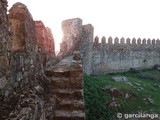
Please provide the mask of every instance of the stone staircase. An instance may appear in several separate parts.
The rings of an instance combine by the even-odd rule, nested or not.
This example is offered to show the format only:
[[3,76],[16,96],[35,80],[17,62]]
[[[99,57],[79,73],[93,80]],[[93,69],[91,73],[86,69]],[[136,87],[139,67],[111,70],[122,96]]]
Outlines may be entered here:
[[55,115],[53,119],[54,120],[85,120],[85,114],[84,110],[85,106],[84,107],[83,90],[83,78],[82,67],[78,65],[80,64],[75,63],[77,64],[66,65],[61,63],[60,65],[57,65],[58,67],[46,70],[46,76],[51,80],[51,84],[49,85],[50,91],[50,97],[56,99],[55,111]]

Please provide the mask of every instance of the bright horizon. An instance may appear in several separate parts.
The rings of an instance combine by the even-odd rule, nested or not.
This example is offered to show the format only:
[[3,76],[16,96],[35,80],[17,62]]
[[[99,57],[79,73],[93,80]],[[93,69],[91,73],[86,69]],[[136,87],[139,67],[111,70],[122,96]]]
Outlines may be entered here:
[[93,0],[66,0],[52,0],[54,1],[48,0],[43,1],[33,0],[32,1],[26,0],[8,0],[9,9],[15,2],[20,2],[26,5],[32,15],[34,20],[41,20],[47,27],[51,28],[55,42],[55,47],[56,51],[59,50],[59,44],[62,39],[61,22],[64,20],[78,17],[82,19],[84,24],[92,24],[94,27],[94,36],[98,35],[100,39],[103,35],[107,37],[112,36],[113,38],[118,37],[131,38],[135,37],[137,40],[140,36],[141,39],[145,38],[147,39],[149,38],[154,39],[160,38],[160,1],[158,0]]

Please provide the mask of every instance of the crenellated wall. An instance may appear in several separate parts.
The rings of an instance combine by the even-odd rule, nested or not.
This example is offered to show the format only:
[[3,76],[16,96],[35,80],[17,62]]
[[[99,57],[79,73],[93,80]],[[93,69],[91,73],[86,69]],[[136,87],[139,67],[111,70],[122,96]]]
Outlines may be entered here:
[[119,39],[120,38],[116,37],[113,39],[110,35],[110,38],[109,36],[107,40],[105,36],[103,36],[100,41],[98,36],[96,36],[93,41],[94,44],[100,44],[98,43],[107,44],[112,44],[110,45],[115,44],[120,44],[118,45],[126,44],[130,45],[134,44],[133,45],[137,44],[144,45],[142,44],[147,44],[151,45],[149,44],[155,45],[156,44],[160,44],[160,40],[158,38],[157,40],[153,39],[152,40],[149,38],[147,39],[143,38],[145,39],[137,38],[139,39],[134,38],[130,39],[132,38],[128,38],[126,39],[123,37]]
[[100,74],[104,74],[112,72],[126,71],[132,68],[140,69],[153,67],[156,64],[160,64],[160,40],[143,39],[141,40],[140,38],[136,39],[135,38],[129,39],[131,38],[124,39],[123,37],[119,39],[118,37],[114,38],[110,37],[107,39],[103,36],[101,40],[96,36],[94,40],[93,35],[94,37],[93,26],[90,24],[86,25],[82,25],[82,20],[78,18],[73,19],[65,20],[62,24],[62,29],[64,34],[62,43],[61,44],[61,55],[63,56],[71,54],[69,50],[71,47],[72,51],[77,50],[81,52],[82,56],[83,69],[86,74],[92,74],[96,75]]
[[99,38],[96,36],[93,42],[93,46],[92,66],[93,70],[92,74],[105,74],[111,72],[116,72],[129,70],[131,68],[141,69],[144,68],[150,68],[154,66],[156,64],[160,64],[160,42],[159,38],[158,40],[153,39],[153,40],[148,39],[148,40],[145,39],[141,40],[140,38],[136,39],[135,38],[131,39],[130,38],[124,39],[123,37],[120,39],[116,37],[117,38],[112,39],[112,37],[109,37],[107,41],[105,37],[102,37],[101,42],[99,42]]

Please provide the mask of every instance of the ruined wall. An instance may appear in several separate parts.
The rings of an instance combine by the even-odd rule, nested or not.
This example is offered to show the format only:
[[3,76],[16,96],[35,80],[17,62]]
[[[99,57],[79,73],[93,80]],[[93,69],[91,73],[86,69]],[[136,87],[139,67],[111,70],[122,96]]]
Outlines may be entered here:
[[159,55],[160,49],[160,44],[159,40],[153,40],[151,41],[150,39],[146,40],[146,39],[141,40],[140,38],[136,40],[134,37],[132,40],[129,38],[126,39],[122,38],[120,40],[116,37],[113,41],[111,37],[108,38],[108,43],[106,43],[106,39],[107,38],[103,37],[100,44],[98,38],[99,37],[96,37],[93,44],[93,54],[92,58],[93,72],[92,74],[105,74],[111,72],[116,72],[129,70],[131,68],[141,69],[145,68],[149,68],[153,67],[156,64],[160,64],[160,53]]
[[40,53],[38,52],[37,41],[36,36],[35,25],[30,13],[25,5],[21,3],[17,3],[13,5],[9,12],[9,15],[6,14],[7,10],[7,0],[0,0],[0,29],[0,44],[1,48],[0,55],[0,120],[16,120],[20,119],[27,120],[40,120],[51,119],[54,114],[54,107],[55,103],[53,97],[51,101],[46,94],[49,92],[48,87],[49,81],[43,73],[43,67]]
[[90,24],[86,25],[82,25],[82,20],[79,18],[74,18],[76,19],[71,19],[63,21],[62,23],[63,39],[61,44],[60,45],[60,53],[58,55],[59,58],[62,58],[68,55],[70,55],[76,50],[80,51],[82,56],[83,70],[86,74],[91,74],[92,72],[92,66],[91,64],[92,54],[91,50],[92,52],[93,37],[93,33],[94,29],[92,25]]
[[8,93],[8,90],[7,92],[6,88],[11,80],[12,80],[11,75],[11,62],[10,64],[11,56],[11,36],[12,34],[10,25],[8,21],[8,17],[6,13],[7,11],[7,1],[5,0],[0,0],[0,93],[5,94],[7,97]]
[[12,60],[11,58],[12,70],[13,78],[17,84],[23,79],[28,79],[29,76],[34,76],[35,74],[39,74],[43,70],[41,62],[41,57],[38,51],[37,41],[36,34],[35,25],[32,17],[30,13],[25,5],[21,3],[17,3],[13,5],[9,11],[9,20],[11,24],[13,33],[12,39]]
[[[113,41],[111,37],[107,39],[107,41],[105,37],[103,37],[100,44],[99,39],[97,36],[94,41],[93,38],[93,26],[91,25],[82,25],[82,20],[78,18],[74,18],[76,19],[70,19],[62,22],[62,29],[64,33],[63,40],[60,47],[61,47],[61,52],[60,52],[62,56],[67,53],[69,53],[68,48],[72,48],[72,51],[77,50],[81,52],[82,56],[83,69],[86,74],[104,74],[112,72],[116,72],[129,70],[131,68],[135,68],[140,69],[153,67],[156,64],[160,64],[160,55],[159,53],[160,49],[159,44],[160,44],[159,40],[155,40],[155,39],[151,41],[150,39],[146,40],[146,39],[141,40],[141,39],[136,40],[134,37],[132,40],[129,38],[126,39],[122,38],[120,40],[116,37]],[[81,24],[76,24],[76,23],[80,23]]]
[[13,51],[17,51],[24,52],[22,51],[28,52],[32,52],[36,51],[37,47],[36,45],[37,45],[35,33],[35,27],[33,19],[30,13],[25,5],[21,3],[17,3],[13,5],[9,11],[9,20],[12,26],[13,34],[12,49]]
[[46,52],[45,47],[46,40],[45,39],[47,38],[45,26],[42,21],[35,21],[36,30],[37,42],[39,48],[42,53],[45,53]]
[[75,49],[77,44],[81,39],[82,33],[82,20],[78,18],[74,18],[76,19],[71,19],[63,21],[62,24],[62,28],[63,34],[62,43],[60,45],[60,51],[58,55],[59,58],[63,58],[64,56],[71,55]]
[[83,30],[83,34],[80,41],[79,42],[77,46],[79,46],[75,49],[81,52],[82,57],[83,71],[88,75],[92,73],[92,62],[91,64],[92,58],[92,51],[93,39],[94,29],[92,25],[90,24],[86,24],[88,25],[84,25],[82,26]]
[[55,47],[54,40],[51,29],[47,27],[46,28],[42,21],[35,21],[36,31],[37,40],[38,46],[40,52],[43,57],[43,66],[51,66],[54,58],[55,58]]
[[[9,11],[8,17],[7,19],[6,10],[7,2],[0,0],[0,10],[2,6],[4,11],[4,12],[0,17],[1,24],[0,25],[1,29],[0,30],[1,49],[0,63],[0,105],[0,120],[40,120],[65,119],[85,120],[84,104],[83,93],[83,76],[80,53],[76,52],[70,62],[66,64],[62,62],[63,65],[60,63],[55,66],[49,67],[53,72],[49,72],[49,77],[44,73],[44,69],[46,71],[49,60],[48,58],[55,58],[54,47],[54,40],[50,29],[45,27],[42,22],[34,22],[30,13],[25,5],[21,3],[17,3],[13,5]],[[68,51],[74,50],[70,45]],[[82,31],[87,33],[87,27]],[[45,55],[46,61],[42,59]],[[57,70],[52,68],[57,67]],[[4,94],[1,94],[3,92],[4,90]],[[50,74],[53,74],[52,77]]]
[[55,56],[55,44],[54,40],[51,29],[48,27],[46,27],[47,32],[47,36],[48,40],[46,47],[47,48],[47,52],[51,58],[54,58]]

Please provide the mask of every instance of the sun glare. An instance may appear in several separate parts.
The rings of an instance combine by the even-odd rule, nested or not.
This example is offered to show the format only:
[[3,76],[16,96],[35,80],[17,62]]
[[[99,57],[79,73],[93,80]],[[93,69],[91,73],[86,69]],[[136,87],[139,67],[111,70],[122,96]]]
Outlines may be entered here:
[[59,30],[53,31],[53,35],[55,42],[55,51],[59,51],[60,49],[60,44],[62,40],[62,32],[60,28]]

